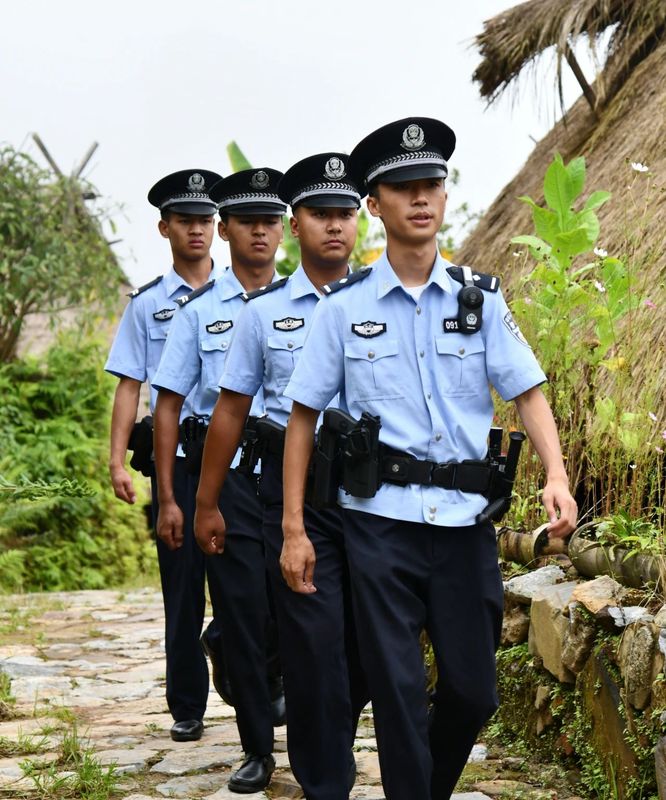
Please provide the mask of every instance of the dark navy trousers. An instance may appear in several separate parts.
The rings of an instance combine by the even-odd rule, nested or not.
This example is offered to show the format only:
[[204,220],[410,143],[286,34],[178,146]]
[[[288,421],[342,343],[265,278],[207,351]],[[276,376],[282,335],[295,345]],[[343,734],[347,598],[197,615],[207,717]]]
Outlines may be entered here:
[[[480,730],[497,707],[495,656],[501,630],[503,599],[494,528],[490,523],[458,528],[430,526],[424,523],[406,522],[348,509],[343,512],[344,537],[349,563],[355,616],[362,661],[370,688],[385,800],[449,800]],[[420,635],[425,628],[432,642],[438,673],[434,706],[429,717]]]
[[308,800],[346,800],[349,796],[349,776],[354,738],[360,713],[369,699],[366,683],[360,664],[352,613],[349,577],[344,548],[340,513],[338,509],[315,512],[306,505],[304,526],[316,552],[314,580],[318,592],[310,595],[294,593],[282,578],[279,562],[283,542],[282,525],[282,466],[280,460],[270,457],[262,463],[260,496],[264,505],[264,531],[267,565],[276,609],[287,713],[287,740],[290,765]]
[[[157,538],[157,545],[165,613],[165,635],[167,670],[167,702],[174,720],[203,719],[209,690],[209,675],[205,657],[199,641],[205,612],[205,585],[207,581],[214,616],[207,630],[210,646],[224,657],[234,702],[241,744],[246,752],[263,755],[273,751],[273,730],[270,704],[268,666],[272,623],[268,595],[263,539],[261,534],[262,510],[257,497],[255,479],[231,470],[220,497],[220,505],[227,527],[225,550],[221,555],[205,556],[194,539],[193,524],[198,479],[185,472],[184,459],[177,458],[174,473],[174,495],[184,517],[184,540],[181,548],[172,552]],[[153,498],[155,521],[157,517],[156,491]]]

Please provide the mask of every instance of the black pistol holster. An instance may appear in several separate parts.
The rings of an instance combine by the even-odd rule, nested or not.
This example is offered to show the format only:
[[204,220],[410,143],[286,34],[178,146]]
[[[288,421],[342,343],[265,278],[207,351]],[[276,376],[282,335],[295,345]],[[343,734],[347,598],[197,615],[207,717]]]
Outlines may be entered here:
[[286,431],[286,427],[272,420],[268,416],[258,417],[255,426],[258,445],[258,452],[260,457],[270,455],[282,460],[284,452],[284,447]]
[[256,426],[259,418],[256,416],[248,416],[245,425],[240,443],[241,453],[240,459],[237,471],[246,475],[253,475],[260,457],[260,446]]
[[204,444],[208,426],[209,417],[193,415],[183,419],[180,425],[179,436],[179,440],[183,447],[185,454],[185,464],[186,470],[190,475],[197,476],[200,474],[202,462]]
[[509,448],[505,457],[501,453],[502,438],[503,432],[501,428],[491,428],[489,439],[489,457],[491,468],[491,480],[487,494],[488,504],[476,518],[477,524],[489,521],[498,522],[509,509],[512,498],[512,490],[515,479],[521,448],[526,438],[524,433],[517,431],[509,432]]
[[129,463],[132,468],[147,477],[151,477],[154,473],[153,450],[153,420],[152,416],[145,416],[139,421],[135,422],[128,443],[128,447],[133,453]]

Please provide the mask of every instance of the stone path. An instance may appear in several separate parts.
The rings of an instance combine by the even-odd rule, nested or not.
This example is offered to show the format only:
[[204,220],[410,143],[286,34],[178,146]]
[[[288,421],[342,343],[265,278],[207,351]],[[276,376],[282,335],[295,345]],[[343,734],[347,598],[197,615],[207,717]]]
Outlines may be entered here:
[[[199,742],[173,743],[168,735],[172,721],[165,704],[162,603],[160,593],[148,589],[126,593],[103,591],[0,597],[0,671],[11,678],[9,714],[12,718],[0,722],[0,797],[79,797],[66,791],[67,780],[74,781],[84,752],[94,753],[98,779],[115,764],[116,792],[111,796],[125,800],[148,800],[152,798],[202,798],[220,800],[239,797],[226,789],[229,774],[243,759],[232,709],[211,690],[203,737]],[[379,800],[383,799],[371,713],[368,708],[361,719],[355,747],[359,775],[351,797],[355,800]],[[303,797],[289,769],[284,727],[276,730],[276,771],[267,791],[247,796],[261,800]],[[558,796],[550,792],[513,793],[509,784],[533,788],[515,781],[497,780],[497,761],[491,774],[480,782],[466,784],[467,791],[454,795],[455,800],[487,800],[488,796],[528,797],[532,800],[551,800]],[[41,794],[35,791],[36,779],[27,776],[20,763],[30,760],[34,774],[41,777]],[[483,763],[486,755],[484,745],[477,745],[472,759]],[[52,795],[43,789],[47,778],[54,787]],[[0,682],[0,720],[3,708]]]

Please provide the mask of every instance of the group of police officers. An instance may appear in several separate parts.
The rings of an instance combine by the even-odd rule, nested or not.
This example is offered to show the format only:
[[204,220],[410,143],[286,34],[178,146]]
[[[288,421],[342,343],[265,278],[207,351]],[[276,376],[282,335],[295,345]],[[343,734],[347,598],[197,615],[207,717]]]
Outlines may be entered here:
[[[159,232],[171,245],[173,268],[132,293],[105,368],[119,377],[112,418],[110,472],[116,496],[130,503],[137,497],[124,461],[135,430],[141,383],[150,383],[154,454],[145,471],[151,475],[166,629],[167,697],[176,742],[201,738],[209,684],[207,654],[217,692],[234,706],[245,759],[229,780],[229,790],[247,794],[265,789],[273,771],[273,728],[286,722],[290,765],[308,800],[346,800],[355,781],[354,740],[360,712],[371,699],[386,800],[449,799],[478,733],[496,707],[495,662],[502,616],[502,592],[489,499],[500,482],[500,460],[488,458],[488,436],[493,414],[490,386],[515,405],[546,472],[543,500],[553,537],[569,534],[577,519],[552,415],[539,386],[546,378],[509,312],[496,277],[448,264],[438,252],[436,238],[445,213],[447,164],[456,144],[452,129],[438,120],[414,116],[385,125],[362,140],[349,155],[330,152],[304,158],[283,174],[268,167],[241,171],[226,178],[202,169],[173,173],[154,185],[147,199],[160,210]],[[366,193],[368,211],[384,223],[388,248],[371,267],[351,272],[348,263],[356,238],[357,212]],[[291,209],[290,228],[300,245],[301,264],[287,279],[275,274],[275,258],[288,205]],[[426,630],[438,665],[436,691],[427,694],[420,639]],[[210,257],[216,211],[219,235],[229,244],[231,266],[220,268]],[[202,633],[207,581],[213,620]]]

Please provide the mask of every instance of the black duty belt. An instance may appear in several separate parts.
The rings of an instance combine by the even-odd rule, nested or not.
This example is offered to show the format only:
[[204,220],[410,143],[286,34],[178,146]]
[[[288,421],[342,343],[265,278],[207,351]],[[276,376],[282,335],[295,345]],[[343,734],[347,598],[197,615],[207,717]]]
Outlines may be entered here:
[[412,483],[471,493],[485,494],[489,490],[492,472],[492,468],[488,460],[465,460],[461,462],[435,462],[427,460],[419,460],[408,454],[393,451],[382,447],[380,451],[380,480],[386,482],[403,486]]

